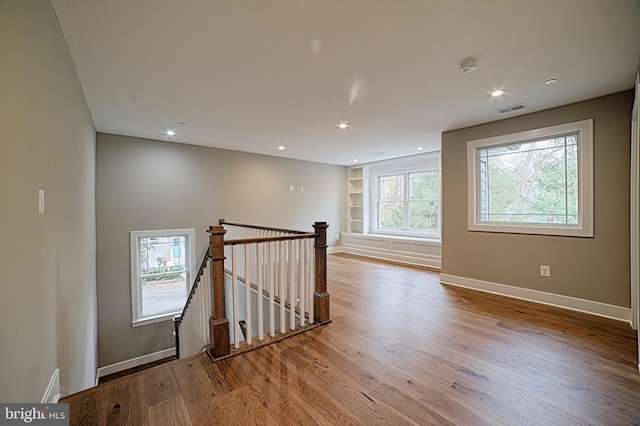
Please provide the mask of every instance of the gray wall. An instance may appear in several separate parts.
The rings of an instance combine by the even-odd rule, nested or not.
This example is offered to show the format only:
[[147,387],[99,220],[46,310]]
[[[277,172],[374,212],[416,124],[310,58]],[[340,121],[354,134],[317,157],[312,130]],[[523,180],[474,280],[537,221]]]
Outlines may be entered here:
[[[61,386],[71,393],[93,385],[97,366],[97,326],[95,268],[95,130],[64,39],[49,0],[10,1],[0,1],[0,112],[2,132],[0,146],[0,233],[2,240],[0,247],[0,336],[0,402],[40,402],[55,368],[61,367]],[[37,214],[38,188],[45,189],[47,204],[45,214]]]
[[[624,307],[630,307],[629,249],[630,116],[633,100],[633,92],[623,92],[618,94],[505,120],[444,133],[442,137],[443,201],[443,240],[442,273],[574,297]],[[467,231],[467,176],[466,145],[467,141],[575,121],[590,118],[594,119],[594,199],[594,238],[584,238],[473,232]],[[551,278],[539,277],[540,264],[551,265]]]
[[[329,225],[329,245],[336,245],[335,237],[343,228],[346,205],[346,168],[309,162],[216,149],[99,133],[97,138],[96,200],[97,236],[97,271],[99,314],[99,365],[103,366],[173,347],[172,325],[171,321],[133,328],[131,324],[131,302],[129,232],[137,230],[196,228],[196,248],[198,255],[207,242],[206,228],[210,225],[216,225],[219,218],[244,223],[312,231],[313,221],[326,221]],[[295,192],[288,192],[291,185],[295,187]]]

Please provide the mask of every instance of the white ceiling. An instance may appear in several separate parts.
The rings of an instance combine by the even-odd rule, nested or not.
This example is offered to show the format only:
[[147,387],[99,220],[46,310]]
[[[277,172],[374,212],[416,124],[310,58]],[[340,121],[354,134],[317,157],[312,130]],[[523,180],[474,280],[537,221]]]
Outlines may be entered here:
[[[97,131],[350,166],[356,157],[361,163],[415,154],[419,145],[426,151],[439,149],[441,132],[580,101],[632,88],[640,52],[640,0],[134,0],[51,0],[77,69]],[[459,63],[471,56],[479,61],[475,72],[461,73]],[[500,115],[494,109],[524,102],[527,109]],[[492,99],[488,93],[497,87],[507,90],[504,96]],[[341,119],[351,126],[344,132],[335,127]],[[542,84],[551,77],[559,81],[553,85]],[[171,138],[165,132],[173,128],[178,134]],[[287,146],[283,153],[277,150],[279,143]]]

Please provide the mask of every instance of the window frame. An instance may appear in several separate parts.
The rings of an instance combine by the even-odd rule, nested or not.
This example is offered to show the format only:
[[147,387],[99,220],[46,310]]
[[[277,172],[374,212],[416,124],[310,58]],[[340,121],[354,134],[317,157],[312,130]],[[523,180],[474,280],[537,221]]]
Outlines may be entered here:
[[[468,206],[468,231],[564,236],[585,237],[593,237],[593,212],[594,208],[593,197],[594,177],[593,144],[593,118],[567,123],[503,135],[467,141]],[[578,179],[578,224],[562,224],[519,222],[498,222],[482,221],[480,215],[480,182],[479,151],[484,148],[528,142],[577,133]]]
[[178,310],[149,316],[142,316],[142,288],[140,284],[140,268],[141,262],[139,257],[140,249],[139,243],[141,238],[155,238],[185,236],[186,238],[185,244],[186,248],[185,256],[186,270],[187,294],[191,287],[194,274],[195,262],[195,229],[170,229],[170,230],[130,231],[131,282],[132,310],[132,326],[136,327],[156,323],[173,319],[174,316],[182,311],[182,307]]
[[[370,228],[369,233],[376,235],[387,235],[403,237],[411,237],[435,240],[441,241],[442,211],[442,180],[440,162],[440,151],[436,151],[417,155],[402,159],[382,162],[371,165],[369,171],[370,191],[371,195],[368,206],[370,222]],[[378,227],[379,183],[379,178],[387,176],[402,175],[407,179],[409,174],[423,172],[433,172],[435,170],[438,174],[438,219],[437,232],[429,231],[411,230],[407,228],[408,210],[403,212],[404,220],[403,229],[387,229]],[[404,203],[408,206],[409,189],[407,181],[405,181],[405,188]]]

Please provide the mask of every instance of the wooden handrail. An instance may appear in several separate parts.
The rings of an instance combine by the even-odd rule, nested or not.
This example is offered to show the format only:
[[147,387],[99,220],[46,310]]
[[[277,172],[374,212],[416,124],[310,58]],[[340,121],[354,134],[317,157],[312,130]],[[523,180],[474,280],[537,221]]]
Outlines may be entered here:
[[179,326],[183,320],[189,305],[194,295],[199,282],[210,256],[209,249],[207,247],[203,260],[200,265],[199,269],[193,281],[190,292],[186,300],[185,305],[181,313],[174,316],[174,322],[177,322],[177,326]]
[[304,233],[302,234],[288,235],[269,237],[262,237],[242,239],[228,240],[224,240],[224,245],[239,245],[256,243],[269,242],[284,241],[289,240],[308,239],[315,238],[317,234],[311,233]]
[[284,232],[294,234],[305,234],[308,232],[302,231],[285,229],[261,226],[228,222],[224,219],[219,219],[219,225],[226,225],[224,224],[235,226],[250,228],[263,230],[270,231]]
[[[189,294],[186,299],[184,307],[181,313],[174,316],[173,320],[174,322],[174,333],[176,353],[176,358],[180,359],[180,338],[179,329],[185,317],[188,308],[194,296],[208,260],[209,260],[209,248],[207,247],[205,251],[204,256],[197,273],[194,278]],[[203,284],[208,286],[208,283]]]

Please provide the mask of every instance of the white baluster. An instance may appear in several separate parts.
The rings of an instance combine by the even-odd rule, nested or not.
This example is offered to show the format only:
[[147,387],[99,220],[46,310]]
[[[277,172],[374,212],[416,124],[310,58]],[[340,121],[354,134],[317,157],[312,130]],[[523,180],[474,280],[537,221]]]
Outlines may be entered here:
[[305,268],[306,262],[305,255],[306,239],[301,239],[303,240],[299,240],[298,247],[299,269],[299,313],[299,317],[300,327],[303,327],[305,324],[305,312],[306,304],[305,306],[306,296],[306,273]]
[[289,240],[289,278],[288,282],[289,288],[290,321],[290,329],[294,331],[296,327],[295,323],[296,315],[296,310],[295,310],[297,301],[296,292],[295,266],[297,255],[295,252],[296,240]]
[[285,245],[283,241],[279,242],[280,248],[280,280],[279,284],[280,292],[279,290],[280,304],[280,327],[281,333],[286,333],[286,322],[285,301],[286,297],[285,284],[286,277],[285,276]]
[[264,337],[263,305],[263,254],[264,244],[256,244],[257,252],[257,261],[258,265],[257,276],[257,287],[258,291],[257,300],[257,308],[258,330],[258,340],[262,341]]
[[205,277],[203,283],[204,284],[203,301],[203,337],[202,343],[201,347],[209,343],[209,319],[211,315],[211,311],[212,307],[211,303],[212,297],[211,299],[212,290],[210,282],[211,278],[212,268],[212,262],[208,260],[204,275]]
[[244,244],[244,248],[245,270],[245,283],[246,323],[246,328],[247,334],[245,339],[247,344],[251,346],[252,340],[252,330],[251,321],[252,317],[251,315],[252,311],[251,300],[251,288],[249,278],[249,244]]
[[268,242],[268,264],[269,268],[268,281],[269,303],[269,324],[270,336],[273,337],[275,336],[275,314],[274,310],[275,304],[275,297],[274,292],[275,282],[274,247],[274,243]]
[[231,254],[231,260],[232,268],[231,266],[232,280],[232,322],[234,329],[234,346],[237,350],[239,347],[240,337],[240,332],[238,314],[238,281],[236,263],[237,259],[236,258],[236,245],[232,245]]

